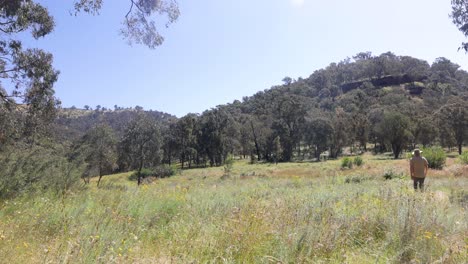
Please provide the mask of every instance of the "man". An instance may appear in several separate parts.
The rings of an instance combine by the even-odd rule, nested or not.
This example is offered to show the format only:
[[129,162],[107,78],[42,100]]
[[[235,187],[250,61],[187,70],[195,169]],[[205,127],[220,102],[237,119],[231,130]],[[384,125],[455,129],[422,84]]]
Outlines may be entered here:
[[422,191],[424,187],[424,181],[427,174],[428,168],[428,162],[425,158],[421,156],[422,151],[418,150],[420,149],[415,149],[413,152],[413,157],[410,161],[410,171],[411,177],[414,183],[414,189],[417,190],[418,188]]

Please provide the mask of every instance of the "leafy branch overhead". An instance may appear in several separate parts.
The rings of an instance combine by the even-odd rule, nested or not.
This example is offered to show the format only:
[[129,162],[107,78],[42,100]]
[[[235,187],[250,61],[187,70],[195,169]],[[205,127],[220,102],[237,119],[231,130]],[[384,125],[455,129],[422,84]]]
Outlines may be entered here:
[[[450,16],[452,19],[452,21],[465,36],[466,37],[468,37],[468,0],[451,0],[452,10]],[[460,48],[461,48],[468,52],[468,43],[464,42]]]
[[[123,26],[120,31],[121,35],[131,44],[141,44],[153,49],[162,44],[164,40],[163,36],[159,32],[157,25],[159,21],[158,17],[165,16],[167,17],[167,21],[164,25],[167,27],[178,19],[180,13],[177,2],[174,0],[129,0],[130,4],[128,12],[125,15],[124,21],[122,22]],[[75,14],[82,12],[90,13],[94,15],[98,13],[103,4],[103,0],[79,0],[74,4]]]
[[[53,68],[53,55],[43,50],[35,48],[24,49],[19,35],[30,34],[35,40],[44,37],[53,31],[55,26],[54,18],[50,14],[47,8],[33,0],[0,0],[0,114],[7,119],[11,117],[11,112],[18,108],[27,120],[26,130],[30,130],[29,134],[37,134],[37,128],[46,127],[55,116],[56,108],[60,103],[55,96],[53,87],[58,78],[59,72]],[[162,44],[164,39],[159,33],[157,23],[162,16],[167,16],[166,27],[177,20],[180,14],[176,0],[128,0],[129,8],[127,14],[122,14],[123,22],[121,33],[130,43],[142,44],[152,49]],[[94,15],[98,14],[103,6],[104,0],[74,0],[75,15],[81,12],[89,13]],[[19,104],[26,105],[19,108]],[[8,121],[3,119],[2,124]],[[16,128],[17,131],[24,130]]]

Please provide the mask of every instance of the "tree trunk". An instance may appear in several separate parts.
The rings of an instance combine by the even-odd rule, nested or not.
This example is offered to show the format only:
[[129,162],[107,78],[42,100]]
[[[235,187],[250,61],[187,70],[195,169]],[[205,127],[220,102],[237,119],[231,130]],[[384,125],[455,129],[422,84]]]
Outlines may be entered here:
[[392,144],[392,148],[394,156],[394,159],[398,159],[401,151],[401,147],[396,144]]
[[462,153],[462,143],[459,143],[458,146],[458,152],[460,156]]
[[97,187],[99,187],[100,182],[102,178],[102,174],[101,163],[100,161],[99,168],[99,176],[97,184]]
[[250,121],[253,137],[257,155],[257,160],[260,161],[261,157],[259,146],[257,139],[257,138],[254,128],[252,120],[251,123]]
[[99,175],[97,186],[98,187],[99,187],[101,179],[102,179],[102,175]]
[[141,183],[142,181],[141,175],[141,171],[143,167],[143,161],[141,161],[139,165],[139,168],[137,174],[138,181],[137,183],[138,187]]

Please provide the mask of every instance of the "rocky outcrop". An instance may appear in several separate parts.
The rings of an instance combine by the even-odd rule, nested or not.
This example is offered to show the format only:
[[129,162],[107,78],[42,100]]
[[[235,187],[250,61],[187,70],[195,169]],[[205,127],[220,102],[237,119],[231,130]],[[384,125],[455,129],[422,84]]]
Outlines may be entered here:
[[[366,82],[369,82],[376,87],[396,86],[398,85],[424,81],[427,77],[414,77],[407,74],[403,75],[399,75],[395,76],[392,75],[379,78],[375,78],[357,81],[352,82],[341,85],[341,88],[344,94],[345,93],[350,91],[356,89],[361,86]],[[420,94],[423,88],[419,86],[417,87],[413,87],[409,90],[411,94]]]

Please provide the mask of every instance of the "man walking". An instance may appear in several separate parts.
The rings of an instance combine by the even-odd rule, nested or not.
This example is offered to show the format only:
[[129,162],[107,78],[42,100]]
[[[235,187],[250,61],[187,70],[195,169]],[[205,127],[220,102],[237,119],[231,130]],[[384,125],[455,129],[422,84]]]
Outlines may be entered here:
[[428,162],[425,158],[421,156],[422,151],[418,150],[420,149],[415,149],[413,152],[413,157],[410,161],[410,171],[411,177],[414,183],[414,189],[417,190],[418,188],[422,191],[423,191],[424,185],[424,181],[427,174],[428,168]]

